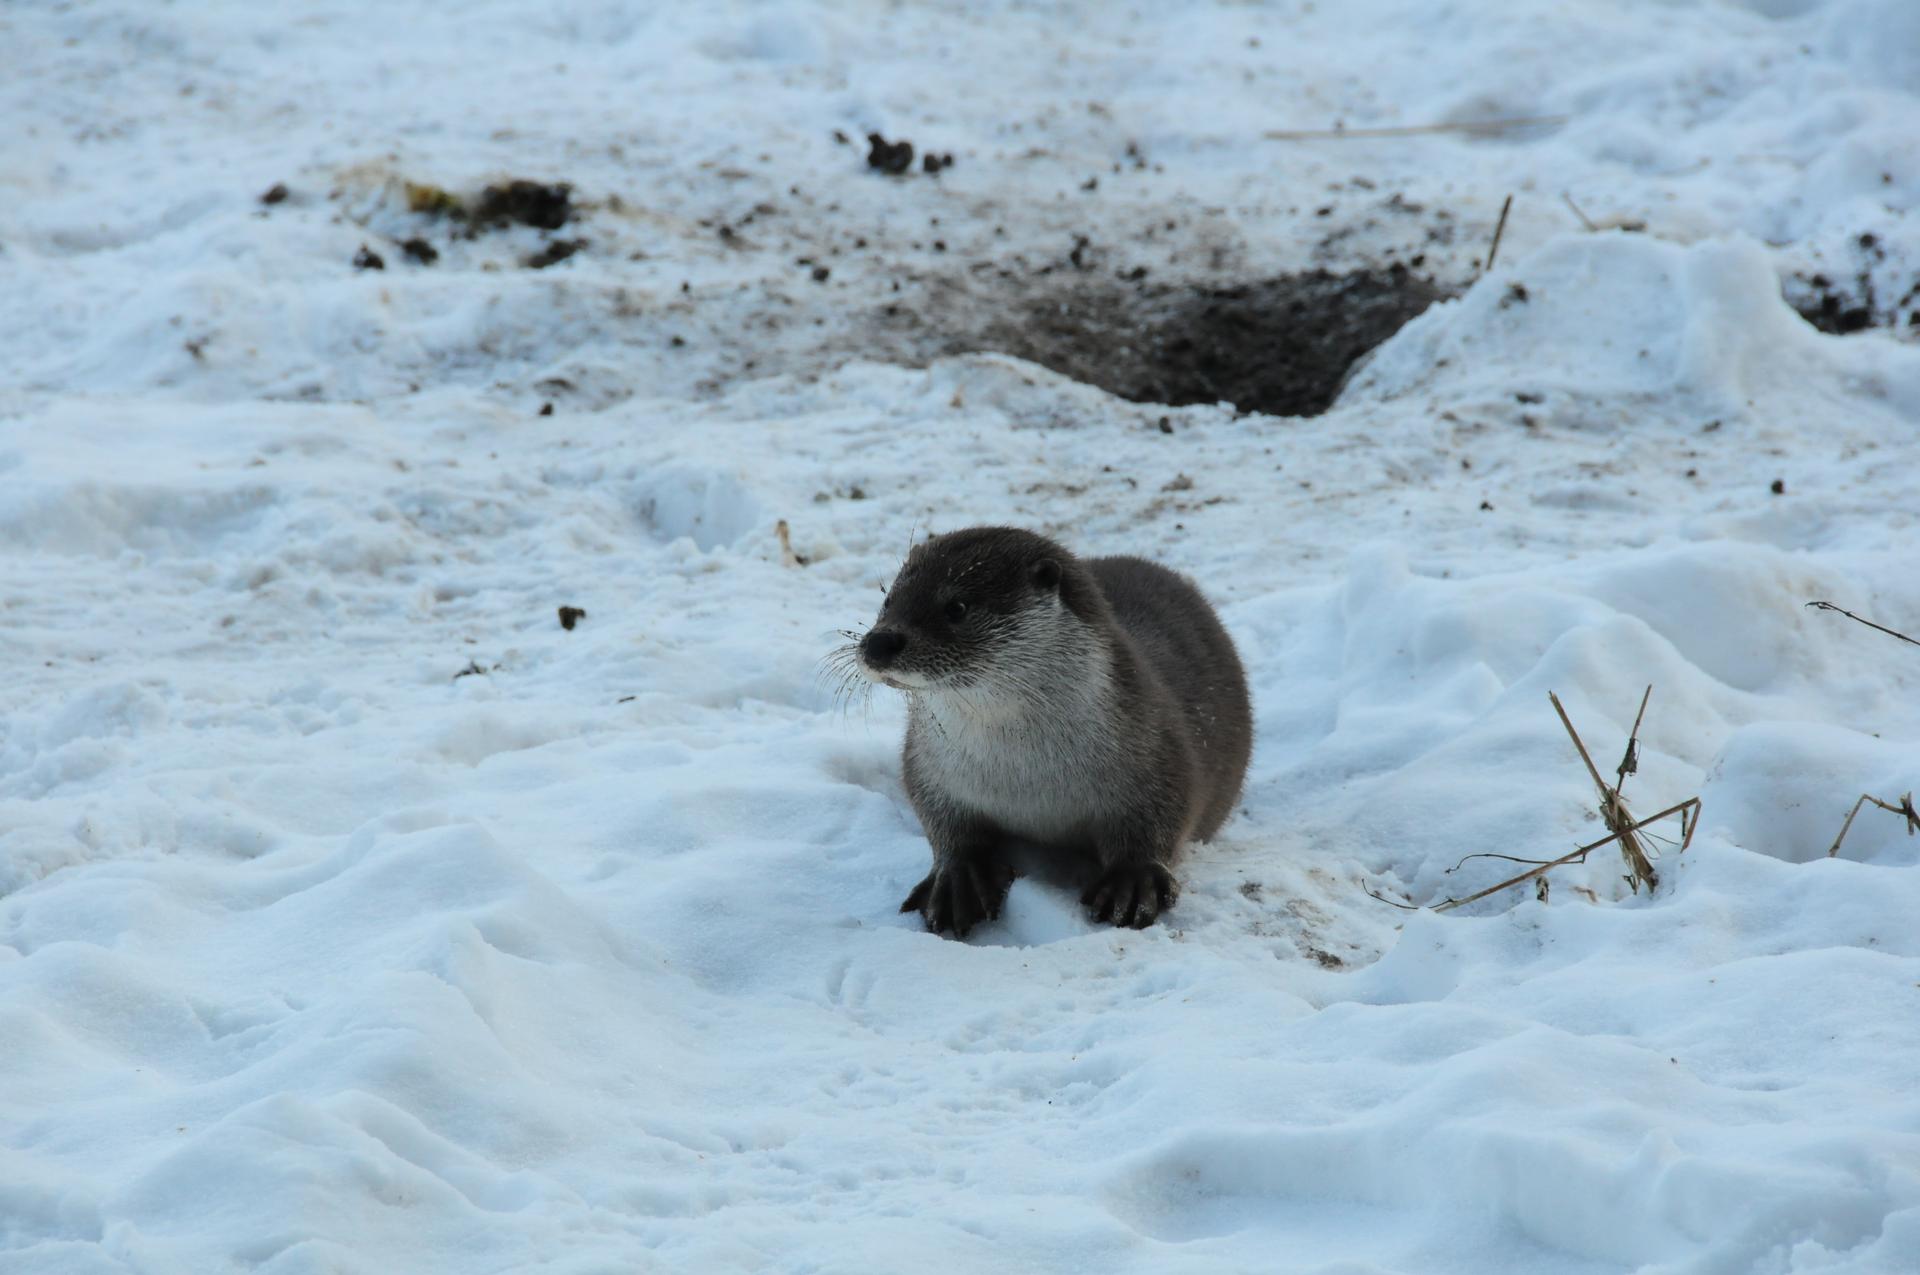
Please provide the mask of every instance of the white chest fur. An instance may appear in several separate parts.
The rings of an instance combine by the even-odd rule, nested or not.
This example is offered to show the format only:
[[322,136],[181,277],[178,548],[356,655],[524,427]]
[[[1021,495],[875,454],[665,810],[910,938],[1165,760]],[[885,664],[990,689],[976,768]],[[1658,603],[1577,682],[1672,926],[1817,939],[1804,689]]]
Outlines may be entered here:
[[1014,696],[975,692],[932,692],[919,697],[913,709],[926,768],[944,794],[960,807],[982,814],[1011,834],[1044,843],[1084,842],[1091,819],[1114,804],[1103,778],[1115,773],[1113,730],[1105,709],[1107,687],[1103,669],[1095,669],[1097,676],[1077,677],[1037,695],[1029,688]]

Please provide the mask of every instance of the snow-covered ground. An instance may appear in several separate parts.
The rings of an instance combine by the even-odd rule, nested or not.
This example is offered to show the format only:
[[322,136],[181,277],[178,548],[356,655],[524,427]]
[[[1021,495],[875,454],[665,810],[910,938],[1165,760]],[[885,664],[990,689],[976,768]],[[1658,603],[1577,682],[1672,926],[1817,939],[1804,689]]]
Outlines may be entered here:
[[[1920,298],[1920,8],[1912,0],[1068,5],[122,3],[0,9],[0,1272],[1090,1271],[1890,1273],[1920,1271],[1920,841],[1873,807],[1825,854],[1851,804],[1920,787],[1920,650],[1803,603],[1821,598],[1920,636]],[[1145,933],[1089,926],[1067,888],[1024,878],[1001,921],[956,944],[895,913],[928,857],[897,775],[898,701],[837,702],[820,659],[870,615],[914,533],[1002,519],[1187,569],[1215,596],[1251,670],[1260,736],[1241,816],[1185,862],[1179,906]],[[1410,258],[1464,291],[1377,350],[1330,413],[1307,421],[1130,403],[1002,355],[941,356],[943,334],[1004,319],[992,285],[1069,261],[1209,283]],[[1520,867],[1600,836],[1592,786],[1546,699],[1556,691],[1609,774],[1650,683],[1635,811],[1702,798],[1700,833],[1651,894],[1628,892],[1613,850],[1457,911],[1401,911],[1489,886]],[[409,181],[468,195],[507,176],[573,183],[576,222],[465,237],[406,203]],[[1872,312],[1873,331],[1822,336],[1781,299],[1829,286]],[[956,157],[939,176],[870,174],[863,136],[874,129]],[[1488,135],[1268,139],[1264,132],[1546,118]],[[1474,282],[1506,194],[1516,196],[1494,270]],[[522,259],[576,236],[586,247],[541,271]]]

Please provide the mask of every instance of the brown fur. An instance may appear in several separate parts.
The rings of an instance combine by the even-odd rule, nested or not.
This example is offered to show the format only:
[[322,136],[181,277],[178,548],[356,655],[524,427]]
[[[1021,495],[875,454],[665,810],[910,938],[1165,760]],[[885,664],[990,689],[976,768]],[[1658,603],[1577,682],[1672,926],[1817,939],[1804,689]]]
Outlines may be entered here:
[[975,923],[998,915],[1012,877],[1003,846],[1010,836],[1095,857],[1099,873],[1083,898],[1097,920],[1144,927],[1171,904],[1178,890],[1170,869],[1186,840],[1211,838],[1233,811],[1251,749],[1252,725],[1247,683],[1232,642],[1196,586],[1170,570],[1132,556],[1080,560],[1045,536],[988,526],[935,537],[914,548],[858,652],[866,675],[907,692],[911,704],[903,761],[907,789],[933,848],[933,868],[902,906],[922,913],[930,929],[964,935]]

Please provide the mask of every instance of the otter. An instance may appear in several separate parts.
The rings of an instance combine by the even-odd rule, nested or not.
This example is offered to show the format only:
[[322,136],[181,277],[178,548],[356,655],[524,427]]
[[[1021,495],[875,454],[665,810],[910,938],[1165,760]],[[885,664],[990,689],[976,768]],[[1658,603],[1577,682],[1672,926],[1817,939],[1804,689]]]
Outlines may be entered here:
[[1011,527],[977,527],[934,536],[914,547],[894,580],[874,625],[855,646],[858,668],[867,678],[906,693],[910,710],[902,760],[906,787],[933,850],[932,869],[904,900],[901,912],[919,912],[930,931],[959,937],[1000,914],[1014,875],[1004,844],[1011,838],[1092,857],[1096,871],[1081,900],[1096,921],[1143,929],[1174,904],[1178,888],[1170,867],[1187,840],[1209,840],[1229,817],[1241,790],[1253,733],[1248,684],[1233,643],[1196,585],[1150,560],[1126,556],[1080,559],[1048,537]]

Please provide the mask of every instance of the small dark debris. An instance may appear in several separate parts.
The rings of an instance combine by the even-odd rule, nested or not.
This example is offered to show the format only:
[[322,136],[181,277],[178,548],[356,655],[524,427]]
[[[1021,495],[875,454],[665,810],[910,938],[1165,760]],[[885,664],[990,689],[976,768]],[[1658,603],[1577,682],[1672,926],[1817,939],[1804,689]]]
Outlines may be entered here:
[[557,239],[552,241],[539,251],[526,258],[523,264],[530,269],[543,269],[564,261],[586,248],[589,244],[585,238],[579,239]]
[[477,660],[470,659],[469,664],[464,668],[453,675],[453,680],[458,680],[463,677],[475,675],[485,675],[489,670],[481,665]]
[[811,278],[817,283],[824,283],[830,278],[831,272],[830,267],[823,265],[815,265],[811,271]]
[[1515,394],[1516,400],[1522,404],[1536,405],[1543,402],[1543,396],[1536,392],[1528,392],[1522,391]]
[[1490,501],[1483,499],[1479,506],[1480,511],[1493,511],[1494,507]]
[[880,134],[876,132],[868,134],[869,150],[867,162],[869,168],[893,176],[904,175],[911,167],[915,152],[911,142],[904,139],[890,143]]
[[1839,294],[1832,292],[1822,292],[1817,296],[1804,299],[1795,306],[1802,317],[1820,331],[1832,335],[1845,335],[1865,330],[1872,325],[1872,312],[1867,306],[1849,303]]
[[289,188],[283,183],[276,183],[259,196],[259,202],[264,205],[270,206],[278,204],[286,200],[290,193]]
[[677,348],[686,346],[685,338],[679,335],[675,335],[670,338],[670,345]]
[[1776,478],[1770,485],[1770,490],[1773,495],[1782,495],[1785,491],[1785,484],[1783,479]]
[[1181,473],[1161,487],[1162,492],[1179,492],[1191,490],[1194,486],[1194,482],[1190,476]]
[[558,616],[561,627],[568,632],[573,631],[578,622],[587,617],[587,613],[584,609],[570,605],[563,605],[558,608]]
[[1174,428],[1168,416],[1160,416],[1157,423],[1159,429],[1163,434],[1170,435],[1174,433]]
[[208,338],[190,338],[183,343],[183,347],[195,361],[205,361],[205,348]]
[[637,696],[631,695],[619,697],[616,702],[619,703],[624,703],[631,702],[637,699]]
[[472,210],[471,219],[477,226],[490,227],[516,223],[546,230],[556,230],[566,225],[572,216],[570,184],[564,183],[549,184],[520,179],[515,179],[504,184],[485,187]]
[[937,175],[940,171],[952,167],[955,161],[951,153],[938,153],[928,152],[923,156],[922,163],[923,172],[929,175]]
[[1092,192],[1097,190],[1099,185],[1099,180],[1097,176],[1090,176],[1087,180],[1080,185],[1080,190],[1084,192]]
[[425,238],[415,237],[405,240],[401,245],[403,252],[411,259],[423,265],[431,265],[438,259],[439,253]]
[[833,140],[838,144],[850,144],[851,138],[842,130],[837,128],[832,131]]
[[1500,308],[1505,309],[1517,304],[1527,304],[1530,300],[1530,295],[1523,283],[1514,282],[1509,285],[1506,293],[1498,304]]
[[537,415],[541,417],[551,417],[554,413],[554,405],[550,402],[545,402],[538,411]]
[[358,270],[385,270],[385,263],[382,257],[363,244],[356,253],[352,261],[354,268]]

